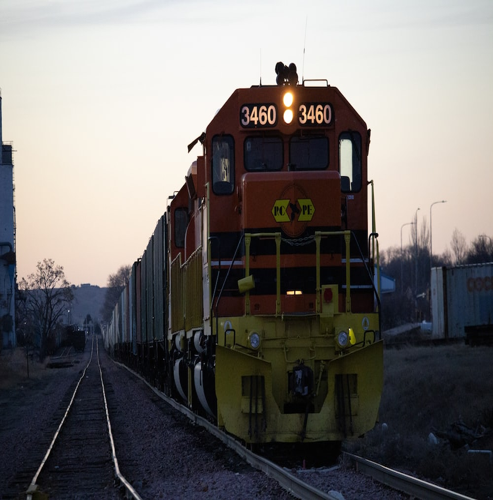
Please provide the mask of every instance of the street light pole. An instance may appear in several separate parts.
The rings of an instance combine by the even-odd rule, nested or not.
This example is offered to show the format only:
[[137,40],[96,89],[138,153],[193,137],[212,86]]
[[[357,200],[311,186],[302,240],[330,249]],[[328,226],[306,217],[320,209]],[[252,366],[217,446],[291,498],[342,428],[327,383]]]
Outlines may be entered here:
[[415,297],[417,295],[418,283],[418,235],[417,216],[417,212],[420,210],[419,206],[416,210],[415,215],[415,288],[414,293]]
[[433,266],[432,255],[432,208],[435,204],[446,203],[446,200],[441,200],[443,201],[439,201],[433,202],[430,206],[430,270]]
[[401,228],[400,234],[401,238],[401,278],[400,282],[401,286],[401,294],[403,290],[403,250],[402,237],[402,233],[403,227],[404,227],[408,225],[414,225],[414,222],[409,222],[402,225]]

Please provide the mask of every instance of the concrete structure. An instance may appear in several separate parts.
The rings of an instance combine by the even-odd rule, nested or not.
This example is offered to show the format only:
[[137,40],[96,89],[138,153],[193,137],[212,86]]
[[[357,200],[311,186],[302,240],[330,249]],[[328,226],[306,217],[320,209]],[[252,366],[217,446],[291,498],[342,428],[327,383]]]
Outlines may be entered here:
[[16,276],[15,237],[15,219],[13,174],[12,145],[3,143],[2,128],[2,99],[0,94],[0,143],[1,147],[0,164],[0,340],[2,348],[16,347],[15,322],[15,288]]

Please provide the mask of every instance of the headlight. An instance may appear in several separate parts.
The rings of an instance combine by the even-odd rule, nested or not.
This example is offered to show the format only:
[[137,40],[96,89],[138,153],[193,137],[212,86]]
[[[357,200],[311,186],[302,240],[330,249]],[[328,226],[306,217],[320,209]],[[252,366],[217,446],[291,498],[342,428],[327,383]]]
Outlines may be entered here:
[[349,336],[347,332],[343,331],[342,331],[338,333],[337,338],[337,342],[340,347],[343,348],[347,347],[349,342]]
[[254,349],[258,349],[260,345],[260,337],[258,333],[256,332],[251,332],[248,337],[248,341],[251,348]]
[[286,107],[290,107],[293,103],[293,95],[291,92],[287,92],[283,97],[283,102]]
[[292,122],[294,115],[292,110],[290,109],[286,109],[284,112],[283,117],[286,124],[290,124]]

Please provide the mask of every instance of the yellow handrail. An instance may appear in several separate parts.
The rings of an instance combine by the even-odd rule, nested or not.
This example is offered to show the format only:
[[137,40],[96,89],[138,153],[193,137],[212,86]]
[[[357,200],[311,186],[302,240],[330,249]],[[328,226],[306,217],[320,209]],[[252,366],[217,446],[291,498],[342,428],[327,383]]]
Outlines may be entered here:
[[[320,245],[322,237],[335,236],[344,236],[345,243],[346,275],[346,299],[345,312],[351,313],[350,273],[351,275],[350,260],[350,249],[351,231],[346,230],[344,231],[316,231],[314,236],[316,247],[316,312],[321,313],[320,295],[321,291],[320,262]],[[276,243],[276,316],[281,315],[281,276],[280,257],[281,235],[280,231],[273,233],[245,233],[244,237],[245,241],[245,277],[249,276],[250,272],[250,248],[252,238],[274,238]],[[248,290],[245,294],[245,309],[246,315],[250,315],[250,293]]]
[[351,231],[347,230],[343,231],[315,231],[316,253],[316,296],[317,312],[321,313],[320,302],[321,285],[320,282],[320,243],[322,237],[333,236],[344,236],[345,243],[346,273],[346,314],[351,312],[350,278],[350,247]]
[[[376,262],[377,272],[377,290],[379,296],[381,293],[381,278],[380,274],[379,251],[379,244],[377,238],[373,237],[372,240],[372,254],[371,256],[374,263]],[[372,235],[377,235],[376,222],[375,199],[374,186],[374,181],[372,180],[368,182],[371,184],[372,208]]]
[[[276,316],[281,315],[281,279],[280,256],[281,234],[279,231],[274,233],[245,233],[244,237],[245,241],[245,277],[249,276],[250,268],[249,261],[250,263],[250,246],[252,238],[274,238],[276,243]],[[250,315],[250,294],[248,290],[245,294],[245,309],[246,315]]]

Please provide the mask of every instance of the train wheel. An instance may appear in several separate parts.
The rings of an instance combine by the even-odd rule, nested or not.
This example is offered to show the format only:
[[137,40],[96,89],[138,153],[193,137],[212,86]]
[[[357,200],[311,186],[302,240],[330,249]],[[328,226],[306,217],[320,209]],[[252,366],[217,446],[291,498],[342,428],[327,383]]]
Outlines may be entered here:
[[217,404],[215,393],[215,383],[214,366],[213,362],[203,363],[199,357],[197,357],[194,367],[194,387],[201,406],[211,417],[216,418]]

